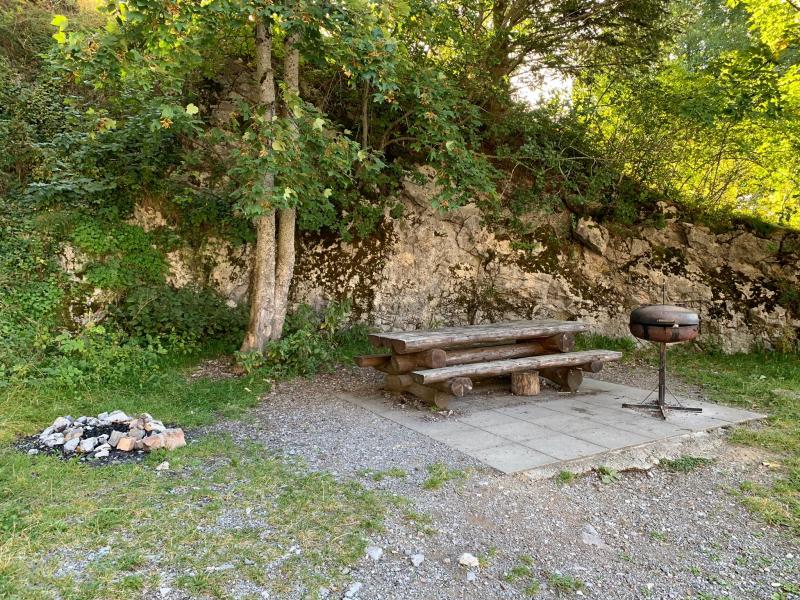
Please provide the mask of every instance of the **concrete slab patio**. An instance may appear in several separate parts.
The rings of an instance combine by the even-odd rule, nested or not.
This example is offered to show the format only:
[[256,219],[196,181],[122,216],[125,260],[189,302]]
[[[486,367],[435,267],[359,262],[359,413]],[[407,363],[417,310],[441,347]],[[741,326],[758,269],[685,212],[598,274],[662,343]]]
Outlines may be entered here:
[[566,394],[547,389],[535,397],[519,397],[504,393],[478,393],[450,403],[454,414],[446,418],[434,418],[424,411],[406,406],[390,395],[385,396],[372,388],[356,391],[341,397],[372,412],[434,439],[470,456],[504,473],[525,473],[533,477],[548,476],[563,469],[579,471],[614,462],[613,456],[635,457],[643,451],[652,457],[662,451],[665,456],[673,449],[705,432],[761,419],[766,416],[745,410],[693,400],[678,399],[685,405],[702,407],[701,414],[670,412],[666,421],[639,410],[622,408],[621,403],[642,402],[650,391],[587,378],[578,393]]

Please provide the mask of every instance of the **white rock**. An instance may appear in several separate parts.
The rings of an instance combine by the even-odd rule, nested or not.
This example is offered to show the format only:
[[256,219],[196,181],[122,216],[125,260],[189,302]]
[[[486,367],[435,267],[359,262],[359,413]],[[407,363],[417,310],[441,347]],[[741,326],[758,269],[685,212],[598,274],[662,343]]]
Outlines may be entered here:
[[463,566],[470,567],[478,567],[480,564],[479,559],[472,554],[464,552],[459,558],[459,564]]
[[355,598],[361,590],[363,588],[363,584],[359,582],[355,582],[350,585],[345,593],[345,598]]
[[46,439],[49,436],[53,433],[53,428],[51,427],[47,427],[46,429],[42,431],[39,435],[39,439],[42,440]]
[[27,451],[28,456],[29,455],[37,455],[39,452],[39,450],[35,448],[32,448]]
[[125,437],[125,433],[120,431],[114,430],[109,437],[107,442],[111,446],[116,448],[117,444],[122,437]]
[[603,539],[592,525],[587,523],[583,526],[581,534],[581,540],[583,544],[594,546],[601,548],[608,548],[608,546]]
[[80,443],[81,442],[81,438],[74,438],[66,442],[65,441],[63,448],[64,452],[71,453],[75,451]]
[[409,558],[411,562],[414,567],[418,567],[421,565],[425,558],[423,554],[419,553],[420,554],[414,554],[409,557]]
[[83,428],[79,427],[71,427],[65,430],[64,435],[65,443],[75,438],[81,438],[84,432]]
[[477,578],[475,572],[471,571],[470,570],[467,574],[467,581],[470,582],[474,582],[476,579]]
[[[97,451],[106,450],[110,450],[111,446],[107,443],[103,443],[95,447],[96,452]],[[100,440],[98,437],[98,444]]]
[[71,424],[72,420],[67,417],[58,417],[51,426],[52,430],[58,432],[62,431]]
[[106,419],[112,423],[117,423],[128,422],[132,420],[132,418],[122,411],[116,410],[107,415]]
[[94,449],[97,444],[97,437],[91,437],[82,440],[79,445],[80,451],[84,453],[88,453],[94,450]]
[[101,412],[97,417],[98,420],[102,421],[107,419],[109,415],[109,413],[107,412]]
[[157,471],[165,471],[170,469],[170,463],[167,461],[163,461],[163,462],[156,466],[155,469]]
[[108,449],[105,449],[98,451],[94,454],[94,458],[105,458],[109,456],[109,451]]
[[377,546],[368,546],[366,549],[366,555],[374,561],[378,561],[383,555],[383,549]]
[[75,420],[75,424],[80,424],[78,425],[86,424],[87,421],[89,417],[85,416],[81,416]]
[[59,433],[53,433],[42,441],[45,445],[51,448],[55,446],[62,445],[64,442],[64,438],[63,434]]

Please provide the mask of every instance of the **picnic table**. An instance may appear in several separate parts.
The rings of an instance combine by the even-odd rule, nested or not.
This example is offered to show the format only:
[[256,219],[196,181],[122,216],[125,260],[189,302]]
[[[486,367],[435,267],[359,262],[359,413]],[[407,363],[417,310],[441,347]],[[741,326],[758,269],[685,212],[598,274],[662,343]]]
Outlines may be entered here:
[[598,372],[605,362],[620,360],[622,353],[606,350],[574,351],[576,333],[587,331],[589,326],[579,321],[526,320],[499,323],[403,332],[378,333],[368,336],[375,347],[389,349],[390,353],[373,354],[356,357],[355,362],[362,367],[371,367],[385,373],[384,386],[387,390],[410,393],[441,408],[447,408],[449,399],[463,396],[472,391],[475,383],[510,378],[511,393],[527,396],[537,395],[540,391],[540,376],[546,378],[562,391],[576,392],[582,382],[584,372]]

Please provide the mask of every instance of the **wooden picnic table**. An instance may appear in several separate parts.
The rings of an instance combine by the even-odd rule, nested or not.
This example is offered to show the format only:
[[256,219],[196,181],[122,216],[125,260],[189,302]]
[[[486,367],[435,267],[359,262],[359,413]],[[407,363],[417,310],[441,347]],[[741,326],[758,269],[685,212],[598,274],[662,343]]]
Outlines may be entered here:
[[581,384],[584,371],[598,372],[605,362],[619,360],[621,353],[605,350],[574,352],[575,334],[589,330],[587,325],[578,321],[529,320],[404,332],[378,333],[369,336],[371,343],[380,348],[388,348],[391,352],[357,357],[355,363],[362,367],[371,367],[385,373],[384,388],[394,391],[408,392],[444,408],[450,398],[464,396],[472,390],[474,382],[492,380],[510,376],[512,393],[523,395],[537,395],[540,389],[539,376],[545,377],[563,391],[575,392]]

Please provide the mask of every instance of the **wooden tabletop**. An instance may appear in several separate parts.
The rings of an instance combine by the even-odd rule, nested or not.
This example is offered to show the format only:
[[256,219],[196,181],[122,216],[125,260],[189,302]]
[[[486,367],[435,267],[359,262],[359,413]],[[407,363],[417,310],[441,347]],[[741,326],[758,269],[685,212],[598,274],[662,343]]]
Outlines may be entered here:
[[389,347],[399,354],[404,354],[432,349],[471,344],[503,342],[513,340],[545,338],[562,333],[575,333],[587,331],[589,326],[581,322],[575,321],[541,320],[522,320],[490,324],[444,328],[433,330],[419,330],[407,332],[383,333],[372,334],[368,337],[373,345],[379,347]]

